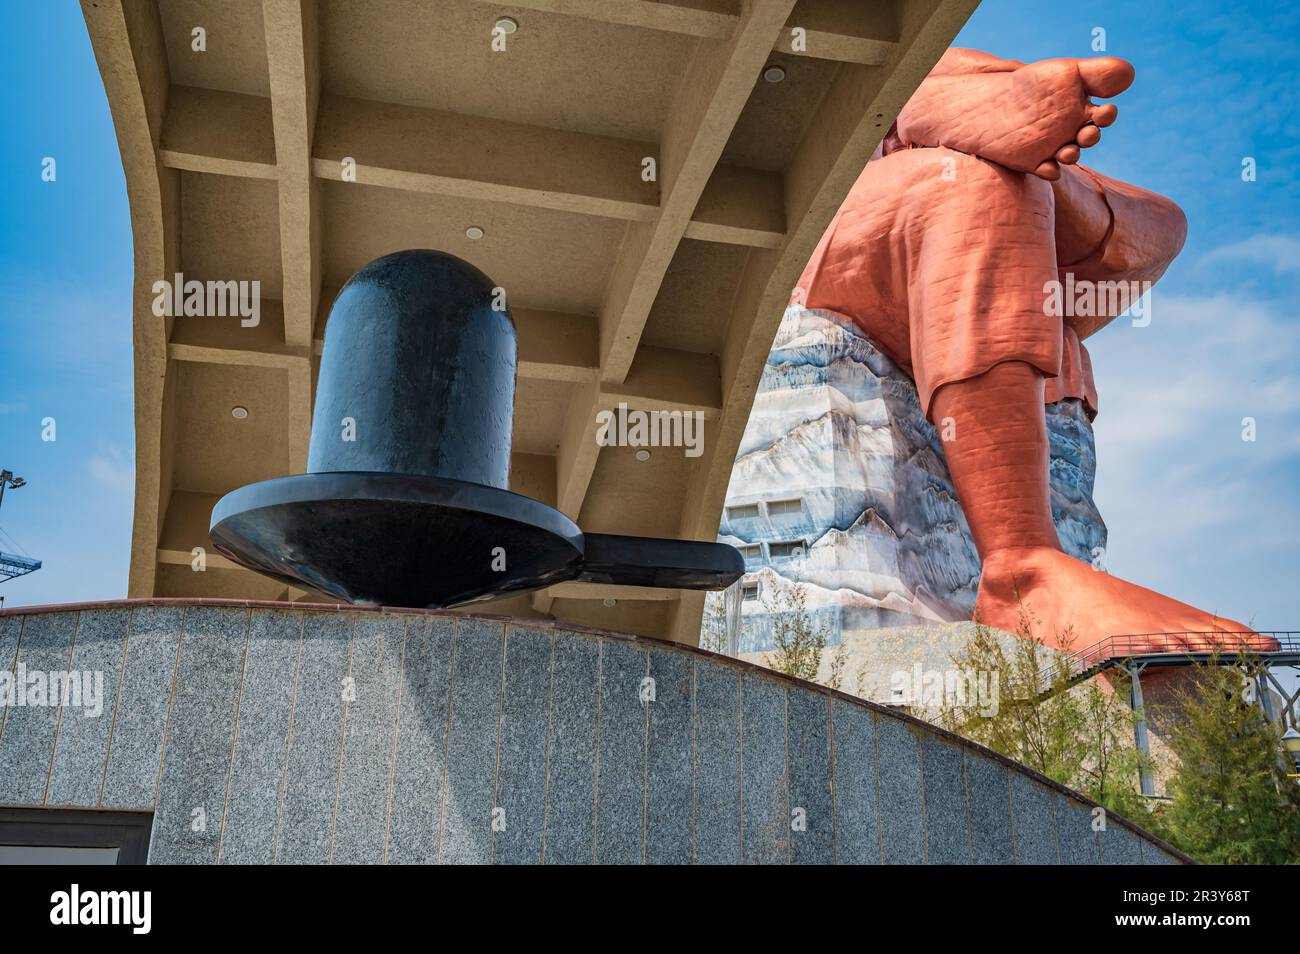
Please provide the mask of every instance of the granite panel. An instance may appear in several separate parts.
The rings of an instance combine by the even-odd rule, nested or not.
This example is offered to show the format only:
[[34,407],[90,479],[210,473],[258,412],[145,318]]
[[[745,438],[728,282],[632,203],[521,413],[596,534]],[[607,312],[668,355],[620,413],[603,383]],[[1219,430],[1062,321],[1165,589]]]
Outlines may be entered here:
[[[14,674],[6,695],[7,711],[0,742],[0,803],[36,805],[44,801],[51,770],[56,730],[62,710],[61,706],[51,705],[50,674],[69,671],[73,640],[78,618],[76,611],[25,616],[19,638]],[[60,687],[60,679],[52,680]]]
[[239,692],[247,646],[249,613],[245,609],[199,606],[186,609],[174,699],[166,733],[164,761],[149,858],[151,864],[212,863],[216,861],[224,815],[233,744],[235,736]]
[[832,794],[830,698],[817,692],[794,690],[789,692],[789,802],[791,814],[791,841],[793,862],[801,864],[834,864],[834,815]]
[[[19,637],[25,616],[21,615],[2,615],[0,619],[0,672],[7,671],[12,673],[16,660]],[[0,721],[5,714],[0,710]]]
[[930,864],[968,864],[970,859],[970,839],[968,827],[962,750],[933,736],[925,736],[922,746],[925,787],[926,837],[927,846],[926,861]]
[[742,829],[743,861],[752,864],[785,864],[791,861],[791,818],[787,766],[787,689],[783,683],[748,672],[743,676]]
[[275,853],[276,863],[324,864],[329,860],[335,807],[338,792],[341,739],[354,616],[344,614],[309,613],[304,616],[302,640],[290,720],[289,754],[280,800]]
[[448,697],[454,624],[450,619],[437,617],[415,618],[408,623],[401,689],[396,762],[389,825],[387,859],[390,864],[432,864],[437,857],[448,724]]
[[559,632],[555,636],[544,851],[545,863],[590,863],[593,856],[594,810],[596,759],[596,718],[599,664],[599,641],[585,636]]
[[502,733],[495,803],[496,815],[493,831],[492,860],[499,864],[535,864],[541,861],[542,852],[547,761],[548,717],[551,693],[551,640],[548,632],[527,627],[507,627],[505,657],[505,689],[503,698]]
[[[18,614],[8,616],[0,616],[0,674],[8,673],[8,676],[3,676],[6,685],[12,687],[20,633],[25,617]],[[0,741],[3,737],[4,728],[11,706],[6,704],[0,707]]]
[[1149,842],[1145,842],[1140,845],[1142,856],[1142,863],[1146,865],[1180,865],[1185,863],[1180,859]]
[[1014,824],[1014,838],[1016,863],[1024,865],[1059,864],[1054,816],[1055,793],[1040,783],[1019,773],[1012,773],[1011,799]]
[[98,804],[103,784],[108,748],[130,619],[130,610],[123,608],[82,611],[70,669],[79,676],[83,693],[80,706],[66,708],[60,721],[47,803],[91,808]]
[[1098,832],[1094,830],[1094,820],[1093,807],[1066,797],[1056,799],[1058,850],[1062,864],[1077,865],[1095,865],[1101,862],[1098,840]]
[[354,634],[351,669],[354,690],[347,702],[339,793],[334,824],[332,862],[343,864],[375,864],[384,863],[388,804],[406,622],[405,616],[372,614],[357,617]]
[[699,864],[737,864],[740,860],[740,734],[741,678],[739,670],[701,659],[695,667],[694,744],[693,771],[694,805],[694,861]]
[[1009,769],[1004,765],[968,751],[965,755],[966,774],[970,800],[970,818],[973,864],[1012,864],[1014,860],[1010,814]]
[[653,680],[653,700],[648,703],[646,822],[646,856],[649,864],[689,864],[692,859],[692,705],[693,673],[692,658],[687,654],[667,649],[650,649],[650,675]]
[[919,749],[921,730],[911,725],[882,715],[876,721],[879,790],[879,811],[884,864],[922,864],[925,856],[925,837]]
[[492,838],[493,800],[496,776],[502,689],[503,624],[494,621],[460,620],[454,648],[448,752],[443,791],[441,862],[483,864],[490,862]]
[[133,607],[120,687],[111,734],[102,798],[103,808],[154,808],[161,767],[165,726],[171,701],[184,611],[179,606]]
[[219,856],[221,864],[269,864],[273,860],[279,800],[285,773],[294,682],[300,654],[303,614],[271,610],[254,610],[250,620],[250,635],[240,699],[239,720]]
[[1105,830],[1098,833],[1100,845],[1102,863],[1109,865],[1143,865],[1142,847],[1138,839],[1130,830],[1110,823]]
[[881,848],[877,801],[877,774],[873,716],[871,712],[860,706],[838,699],[833,701],[834,781],[836,822],[836,861],[842,864],[880,864]]
[[649,703],[642,700],[648,689],[648,663],[646,650],[630,643],[616,640],[602,640],[599,724],[598,728],[599,754],[597,778],[595,861],[602,864],[639,864],[645,861],[646,740]]

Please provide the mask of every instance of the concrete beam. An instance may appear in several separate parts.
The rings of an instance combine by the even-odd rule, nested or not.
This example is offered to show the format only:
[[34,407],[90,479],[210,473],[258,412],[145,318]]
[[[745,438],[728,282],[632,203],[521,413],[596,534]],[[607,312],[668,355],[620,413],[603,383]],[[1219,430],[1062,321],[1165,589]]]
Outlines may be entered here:
[[865,65],[881,65],[887,62],[898,45],[898,29],[894,16],[895,4],[857,0],[799,0],[787,21],[787,26],[774,48],[787,54]]
[[[418,108],[326,95],[321,102],[309,168],[314,179],[340,181],[345,159],[352,160],[357,182],[406,191],[513,204],[636,222],[652,222],[659,214],[659,183],[642,179],[642,160],[660,157],[657,145]],[[160,156],[163,165],[181,170],[260,179],[280,179],[276,143],[284,141],[273,133],[272,100],[260,97],[174,86]],[[711,173],[685,233],[688,238],[754,247],[775,248],[783,242],[785,229],[782,180],[778,173],[721,165]],[[285,271],[286,290],[293,278]],[[299,244],[302,236],[284,236]]]
[[715,356],[644,345],[638,351],[628,375],[621,384],[601,384],[599,409],[614,409],[621,402],[639,410],[670,412],[700,412],[706,420],[716,420],[722,410],[722,390],[719,361]]
[[260,302],[260,320],[257,326],[243,328],[238,317],[181,317],[174,319],[170,341],[166,347],[169,359],[209,363],[263,367],[292,368],[308,361],[310,356],[309,348],[285,345],[283,328],[284,316],[282,302],[264,298]]
[[[787,30],[774,40],[771,49],[812,57],[873,65],[885,62],[896,42],[887,14],[890,5],[852,0],[802,0],[790,14]],[[575,16],[608,23],[644,28],[713,40],[727,39],[735,32],[741,19],[732,12],[734,5],[726,0],[675,0],[671,2],[656,0],[522,0],[512,3],[513,7]],[[804,49],[791,49],[791,29],[802,26],[806,32],[807,43]],[[870,8],[872,15],[863,17],[856,8]]]
[[662,141],[658,172],[661,189],[660,212],[653,222],[630,224],[610,281],[601,314],[601,379],[621,383],[629,371],[652,306],[666,272],[765,61],[793,5],[793,0],[753,0],[728,39],[699,44],[679,85]]
[[576,521],[592,477],[600,449],[596,442],[597,423],[595,419],[596,412],[602,407],[599,384],[593,383],[577,389],[570,400],[569,410],[562,429],[556,460],[556,508]]
[[[714,539],[736,454],[779,321],[801,271],[845,196],[904,104],[978,4],[978,0],[916,0],[901,7],[900,40],[887,63],[880,69],[859,66],[843,67],[815,115],[785,176],[785,219],[791,226],[782,248],[751,252],[736,298],[721,359],[724,400],[722,411],[689,482],[679,530],[681,539]],[[699,631],[699,614],[676,613],[669,636],[678,641],[694,641]]]
[[[636,222],[652,222],[660,213],[659,183],[642,179],[644,159],[660,160],[658,145],[400,105],[328,96],[322,102],[311,170],[319,179],[341,180],[345,161],[350,159],[356,182],[407,191],[513,204]],[[767,247],[782,240],[784,231],[780,176],[736,168],[716,178],[704,216],[695,226],[699,237],[731,243]]]
[[513,7],[573,16],[607,23],[638,27],[710,39],[725,39],[735,30],[738,19],[731,11],[732,5],[726,0],[675,0],[668,2],[653,0],[523,0],[509,4]]
[[574,391],[562,430],[556,461],[557,508],[576,521],[594,473],[601,448],[596,439],[599,425],[597,415],[602,411],[615,411],[621,403],[631,409],[649,411],[699,413],[707,420],[716,420],[721,412],[721,386],[718,362],[714,356],[646,346],[641,349],[631,374],[623,384],[591,384]]
[[173,85],[169,92],[159,152],[161,163],[167,167],[186,171],[275,180],[278,176],[271,100],[258,96]]
[[654,216],[658,200],[656,183],[641,180],[642,160],[657,155],[656,145],[402,105],[328,96],[322,105],[312,171],[320,178],[339,181],[345,158],[355,160],[356,182],[412,191],[510,203],[627,220],[648,220]]
[[518,375],[522,378],[561,381],[584,384],[595,382],[598,376],[597,353],[598,349],[596,319],[584,316],[520,308],[511,310],[518,337]]
[[[181,550],[167,549],[160,547],[157,551],[157,560],[159,564],[192,567],[195,558],[191,550]],[[205,548],[205,565],[210,569],[237,570],[243,573],[253,573],[211,549],[210,545],[196,544]]]
[[[311,172],[312,140],[319,100],[320,80],[316,6],[314,0],[264,0],[263,6],[278,182],[280,237],[283,276],[284,342],[291,347],[310,348],[321,280],[321,229],[318,189]],[[291,469],[300,472],[305,469],[311,421],[311,389],[310,364],[304,361],[290,368],[289,401],[286,410]]]
[[135,276],[132,311],[135,389],[134,413],[136,478],[128,588],[129,598],[153,595],[156,575],[155,550],[170,490],[163,468],[171,453],[164,424],[167,362],[167,325],[152,314],[153,282],[173,273],[179,264],[179,198],[175,172],[159,167],[156,154],[162,137],[169,84],[166,46],[156,5],[123,6],[119,1],[82,0],[81,7],[112,113],[122,160],[131,215]]

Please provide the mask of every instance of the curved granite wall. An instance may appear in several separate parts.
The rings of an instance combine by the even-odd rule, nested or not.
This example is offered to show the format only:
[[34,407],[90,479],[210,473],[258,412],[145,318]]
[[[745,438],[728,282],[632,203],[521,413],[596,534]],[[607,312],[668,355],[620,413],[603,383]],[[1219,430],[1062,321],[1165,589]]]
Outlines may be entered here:
[[34,700],[33,674],[66,671],[91,680],[80,708],[14,704],[0,709],[0,804],[155,810],[150,863],[441,862],[1177,863],[1183,858],[1114,815],[1102,832],[1093,831],[1092,805],[994,754],[885,709],[723,657],[652,640],[445,614],[162,600],[4,611],[0,620],[0,688],[12,690],[19,675]]

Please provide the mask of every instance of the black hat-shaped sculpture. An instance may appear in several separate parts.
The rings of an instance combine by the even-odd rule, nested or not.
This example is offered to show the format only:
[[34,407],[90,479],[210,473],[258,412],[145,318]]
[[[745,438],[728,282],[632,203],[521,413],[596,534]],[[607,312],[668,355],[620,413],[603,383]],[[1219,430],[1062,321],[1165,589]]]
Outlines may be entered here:
[[455,256],[431,250],[408,250],[384,256],[361,269],[342,289],[331,310],[322,357],[306,474],[251,484],[225,495],[213,510],[210,536],[217,550],[239,564],[292,585],[310,587],[351,603],[438,608],[534,589],[567,580],[667,588],[722,589],[744,574],[743,557],[725,544],[584,533],[565,515],[541,502],[507,491],[516,371],[516,332],[493,281]]

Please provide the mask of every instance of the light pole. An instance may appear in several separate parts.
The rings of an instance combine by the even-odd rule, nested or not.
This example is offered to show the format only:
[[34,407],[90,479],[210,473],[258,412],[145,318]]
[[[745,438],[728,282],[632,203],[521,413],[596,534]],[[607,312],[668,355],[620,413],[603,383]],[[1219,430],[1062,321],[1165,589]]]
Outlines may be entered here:
[[26,482],[24,478],[18,477],[8,470],[4,470],[0,472],[0,505],[2,505],[4,494],[6,487],[11,487],[15,490],[25,486]]
[[[41,561],[28,557],[0,552],[0,583],[29,573],[41,568]],[[0,504],[2,504],[6,488],[18,489],[25,486],[26,482],[23,478],[15,476],[10,470],[2,470],[0,474]]]

